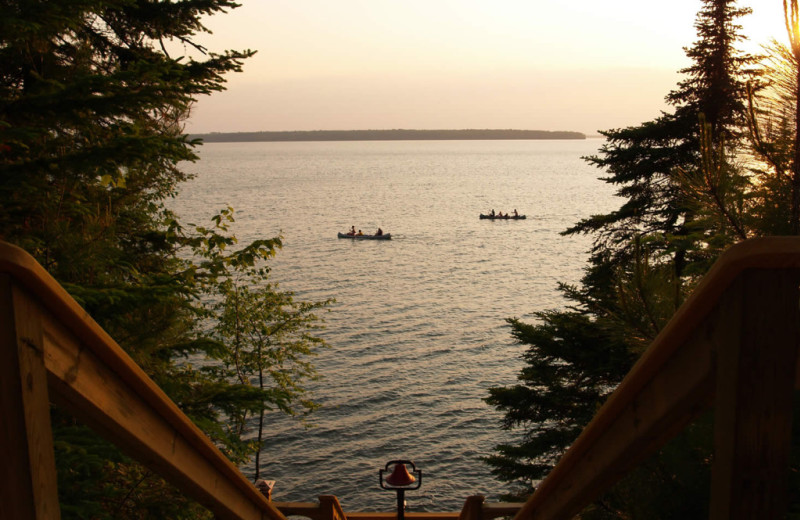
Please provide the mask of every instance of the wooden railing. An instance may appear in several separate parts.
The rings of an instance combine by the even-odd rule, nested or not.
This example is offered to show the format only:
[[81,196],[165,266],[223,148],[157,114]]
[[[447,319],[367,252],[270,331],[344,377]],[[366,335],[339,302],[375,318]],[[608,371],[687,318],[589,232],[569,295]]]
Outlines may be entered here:
[[[800,338],[800,238],[778,237],[744,241],[724,254],[525,505],[487,505],[481,496],[468,499],[461,513],[407,513],[410,520],[487,520],[516,513],[515,519],[565,519],[574,516],[634,466],[676,434],[696,416],[713,406],[715,419],[715,445],[710,518],[781,518],[786,505],[786,481],[791,428],[791,398],[797,379]],[[62,406],[212,511],[218,518],[286,520],[284,515],[296,514],[316,520],[387,520],[393,513],[344,513],[335,497],[325,496],[316,504],[274,504],[269,502],[85,312],[28,254],[0,241],[0,442],[6,458],[0,466],[0,509],[4,517],[22,520],[60,518],[49,412],[50,401]]]
[[[271,502],[246,479],[240,472],[150,379],[120,347],[29,254],[14,246],[0,241],[0,441],[4,458],[0,467],[0,518],[19,520],[51,520],[60,518],[50,414],[50,402],[64,408],[213,512],[220,519],[286,520],[284,514],[305,516],[314,520],[389,520],[395,513],[345,513],[335,496],[323,495],[318,504]],[[491,520],[500,516],[512,516],[522,504],[483,504],[483,497],[469,497],[462,512],[462,520]],[[459,513],[407,513],[411,520],[458,520]]]
[[[461,512],[404,512],[404,518],[411,520],[493,520],[497,518],[512,517],[521,509],[523,503],[491,503],[485,502],[485,496],[475,495],[467,498]],[[343,520],[335,515],[343,513],[336,497],[328,495],[319,496],[319,503],[275,502],[275,506],[286,516],[299,516],[316,520]],[[359,512],[357,513],[347,513],[346,520],[391,520],[397,517],[396,512]]]
[[784,518],[792,415],[792,395],[797,383],[798,348],[800,344],[800,238],[794,237],[755,238],[732,247],[722,256],[555,467],[516,516],[515,520],[571,519],[633,467],[683,429],[697,415],[714,407],[714,448],[709,516],[712,520]]
[[144,463],[222,519],[286,519],[145,374],[131,359],[33,258],[19,248],[0,242],[0,426],[0,442],[4,457],[0,469],[0,517],[18,520],[51,520],[60,518],[50,417],[50,401],[65,408],[138,460]]

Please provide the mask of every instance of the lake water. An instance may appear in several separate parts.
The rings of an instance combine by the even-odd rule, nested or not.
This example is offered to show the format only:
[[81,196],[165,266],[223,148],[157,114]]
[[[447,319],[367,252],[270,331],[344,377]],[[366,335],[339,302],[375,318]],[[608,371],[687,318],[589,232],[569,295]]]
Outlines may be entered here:
[[[326,329],[320,333],[331,346],[315,360],[323,379],[310,385],[322,409],[312,415],[310,428],[276,413],[269,418],[262,476],[277,481],[273,497],[280,501],[316,501],[319,494],[336,494],[346,511],[393,511],[395,494],[378,488],[378,470],[392,459],[412,459],[424,474],[420,490],[407,492],[408,511],[458,511],[468,495],[483,494],[493,500],[506,489],[480,460],[512,435],[499,429],[500,414],[483,402],[489,387],[515,384],[524,347],[513,342],[505,318],[532,319],[532,312],[564,306],[556,288],[559,281],[574,283],[580,278],[590,244],[586,237],[561,237],[558,233],[585,216],[617,208],[611,188],[597,178],[603,173],[580,160],[600,148],[600,139],[566,141],[461,141],[218,143],[202,146],[200,162],[185,167],[198,176],[185,185],[173,206],[185,222],[206,223],[217,210],[232,205],[238,218],[233,229],[241,241],[283,234],[284,247],[271,264],[273,280],[302,300],[337,299],[326,316]],[[392,235],[392,241],[353,241],[336,237],[352,226],[371,234],[379,227]],[[527,214],[526,221],[479,221],[479,214],[491,210]]]

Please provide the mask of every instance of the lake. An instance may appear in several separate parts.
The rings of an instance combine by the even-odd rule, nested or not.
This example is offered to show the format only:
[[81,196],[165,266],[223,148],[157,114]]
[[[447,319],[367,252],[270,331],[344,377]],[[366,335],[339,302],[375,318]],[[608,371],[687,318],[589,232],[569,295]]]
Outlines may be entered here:
[[[564,306],[556,283],[579,281],[590,244],[588,237],[563,237],[558,234],[579,219],[619,207],[610,187],[598,179],[603,173],[580,159],[596,152],[602,143],[599,139],[552,141],[412,141],[252,143],[208,143],[200,149],[201,160],[184,168],[197,175],[171,204],[184,221],[208,225],[214,213],[230,204],[237,212],[233,230],[241,242],[282,234],[285,246],[270,263],[272,279],[301,300],[336,299],[319,334],[331,345],[314,361],[323,379],[310,385],[321,408],[310,417],[310,426],[277,414],[269,416],[262,477],[277,480],[273,498],[279,501],[315,501],[320,494],[336,494],[346,511],[394,511],[395,495],[378,487],[378,470],[392,459],[412,459],[424,475],[420,490],[407,492],[408,511],[458,511],[469,495],[482,494],[493,500],[507,489],[480,459],[491,454],[493,446],[515,438],[499,428],[501,415],[483,402],[489,387],[515,384],[524,347],[515,343],[504,319],[512,316],[533,321],[532,312]],[[393,236],[391,241],[337,239],[352,226],[371,234],[379,227]],[[525,221],[481,221],[478,216],[491,210],[527,214]]]

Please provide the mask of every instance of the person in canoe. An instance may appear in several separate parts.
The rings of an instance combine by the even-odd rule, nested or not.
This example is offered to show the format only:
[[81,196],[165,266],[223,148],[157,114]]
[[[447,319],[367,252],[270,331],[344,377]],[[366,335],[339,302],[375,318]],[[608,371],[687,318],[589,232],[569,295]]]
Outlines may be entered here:
[[495,212],[494,209],[492,209],[489,214],[490,217],[494,217],[495,216]]
[[354,226],[351,226],[351,229],[352,230],[348,231],[347,235],[354,236],[356,235],[356,231]]
[[383,234],[383,232],[381,228],[378,228],[375,234],[375,236],[382,236]]
[[356,236],[363,236],[363,234],[362,230],[359,229],[357,233],[356,232]]
[[518,213],[516,209],[514,209],[513,212],[514,217],[518,217]]

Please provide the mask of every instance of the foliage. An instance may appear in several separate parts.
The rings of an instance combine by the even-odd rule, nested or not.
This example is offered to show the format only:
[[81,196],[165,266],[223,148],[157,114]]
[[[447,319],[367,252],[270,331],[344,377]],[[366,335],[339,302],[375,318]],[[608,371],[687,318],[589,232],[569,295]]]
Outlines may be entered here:
[[235,426],[239,437],[247,431],[248,411],[257,419],[253,481],[260,479],[261,462],[266,412],[277,409],[286,414],[294,415],[301,409],[305,415],[319,406],[309,399],[303,381],[317,379],[317,373],[310,359],[318,349],[326,346],[325,341],[311,334],[319,318],[314,312],[327,306],[332,300],[317,302],[295,302],[293,293],[278,291],[277,285],[267,284],[254,289],[233,284],[224,289],[222,302],[218,304],[221,315],[217,333],[230,344],[231,352],[225,361],[227,369],[233,372],[242,387],[256,390],[257,399],[253,406],[230,413],[229,423]]
[[[605,181],[615,185],[623,202],[617,211],[584,219],[564,233],[592,233],[594,242],[586,271],[578,287],[561,286],[570,308],[537,313],[534,325],[510,320],[514,337],[528,348],[517,385],[491,389],[487,401],[505,413],[504,427],[523,430],[520,444],[497,446],[497,453],[486,460],[500,479],[513,483],[516,495],[529,495],[538,480],[544,477],[645,348],[662,329],[700,277],[726,247],[745,238],[790,231],[792,169],[797,165],[794,120],[797,86],[797,56],[786,50],[773,55],[782,65],[794,63],[781,77],[771,68],[755,69],[755,58],[738,53],[734,46],[741,38],[736,20],[750,11],[736,8],[733,0],[705,0],[697,18],[698,41],[685,52],[693,63],[683,71],[685,78],[666,100],[675,109],[639,126],[602,132],[606,139],[598,154],[586,159],[606,172]],[[692,518],[707,501],[708,486],[697,484],[708,472],[711,457],[706,424],[700,420],[585,512],[586,518]],[[672,506],[675,492],[686,498],[683,511]]]
[[[299,398],[306,407],[308,398],[302,395],[302,381],[312,369],[300,355],[278,370],[284,379],[258,387],[233,378],[226,364],[243,343],[232,351],[225,336],[213,333],[219,310],[204,305],[204,299],[228,291],[235,273],[257,273],[249,282],[266,282],[265,262],[281,244],[278,238],[255,241],[234,251],[236,240],[225,227],[234,219],[230,208],[213,217],[213,227],[183,227],[165,205],[187,178],[179,163],[198,159],[193,149],[199,142],[188,139],[181,126],[197,97],[224,89],[224,74],[238,71],[253,51],[210,52],[195,42],[198,34],[206,31],[202,19],[238,7],[230,0],[185,0],[165,3],[146,0],[68,0],[36,1],[0,0],[0,238],[28,250],[85,308],[180,407],[216,442],[220,449],[238,463],[247,460],[257,446],[225,421],[245,412],[256,413],[269,406],[289,412]],[[92,436],[71,418],[57,411],[53,416],[63,518],[193,518],[197,508],[161,480]],[[269,297],[283,293],[253,286],[253,305],[283,305]],[[298,306],[310,333],[314,322],[304,304],[285,304],[287,310]],[[273,337],[293,348],[294,338]],[[309,351],[319,345],[309,336]]]
[[529,349],[523,356],[526,364],[519,376],[520,384],[508,387],[490,389],[490,396],[486,401],[505,413],[503,428],[529,427],[519,445],[504,444],[496,448],[497,453],[487,459],[497,477],[504,481],[515,483],[515,495],[524,495],[529,489],[529,483],[539,480],[554,466],[558,458],[594,414],[612,386],[623,376],[633,359],[625,344],[611,337],[602,325],[591,319],[589,313],[575,310],[568,312],[549,311],[537,314],[543,324],[536,326],[523,323],[516,319],[508,319],[514,336],[520,343],[537,345],[537,349]]
[[[800,35],[793,31],[790,35],[791,48],[774,41],[766,49],[765,72],[771,80],[762,96],[751,95],[749,118],[752,141],[752,153],[758,162],[753,171],[755,190],[754,196],[760,201],[755,216],[759,228],[770,234],[800,234],[800,152],[798,125],[798,72],[800,61]],[[797,31],[797,2],[791,2],[791,13],[787,10],[787,23]],[[788,213],[790,217],[788,223],[785,217]]]
[[[271,258],[280,244],[280,239],[258,240],[237,251],[228,253],[226,248],[236,242],[235,237],[228,234],[228,225],[234,222],[233,208],[227,208],[214,217],[214,229],[195,227],[200,234],[187,241],[197,257],[204,258],[192,276],[203,279],[204,315],[214,318],[213,336],[225,346],[215,358],[219,363],[202,370],[216,373],[216,379],[237,382],[234,386],[239,398],[230,400],[230,406],[223,407],[226,422],[210,421],[219,428],[224,428],[226,437],[238,440],[242,455],[246,458],[255,454],[255,480],[259,479],[261,450],[263,443],[265,413],[274,409],[293,416],[300,410],[308,414],[318,406],[308,398],[304,382],[318,378],[311,359],[319,349],[327,347],[325,341],[313,334],[322,327],[317,312],[334,302],[330,299],[318,302],[296,301],[292,292],[280,291],[278,285],[269,281],[269,270],[256,261]],[[251,414],[257,417],[256,440],[248,443],[242,440],[249,431],[247,424]]]
[[592,264],[610,261],[626,262],[628,246],[636,236],[661,235],[663,250],[673,251],[676,275],[682,276],[688,259],[684,259],[690,225],[694,217],[691,207],[687,207],[674,177],[676,170],[695,171],[701,163],[702,126],[697,123],[702,113],[715,149],[732,151],[720,145],[724,143],[734,148],[743,135],[746,118],[746,96],[749,81],[750,89],[758,89],[757,74],[750,67],[755,61],[754,57],[737,52],[733,46],[741,37],[736,19],[749,13],[750,9],[736,9],[733,0],[705,0],[696,21],[698,40],[686,52],[693,64],[680,71],[686,77],[666,98],[667,103],[674,107],[674,111],[638,126],[601,132],[606,138],[599,155],[588,157],[587,161],[608,172],[604,180],[619,187],[617,195],[624,199],[622,206],[609,214],[592,216],[571,227],[566,233],[592,233],[595,237],[594,255],[601,255]]

